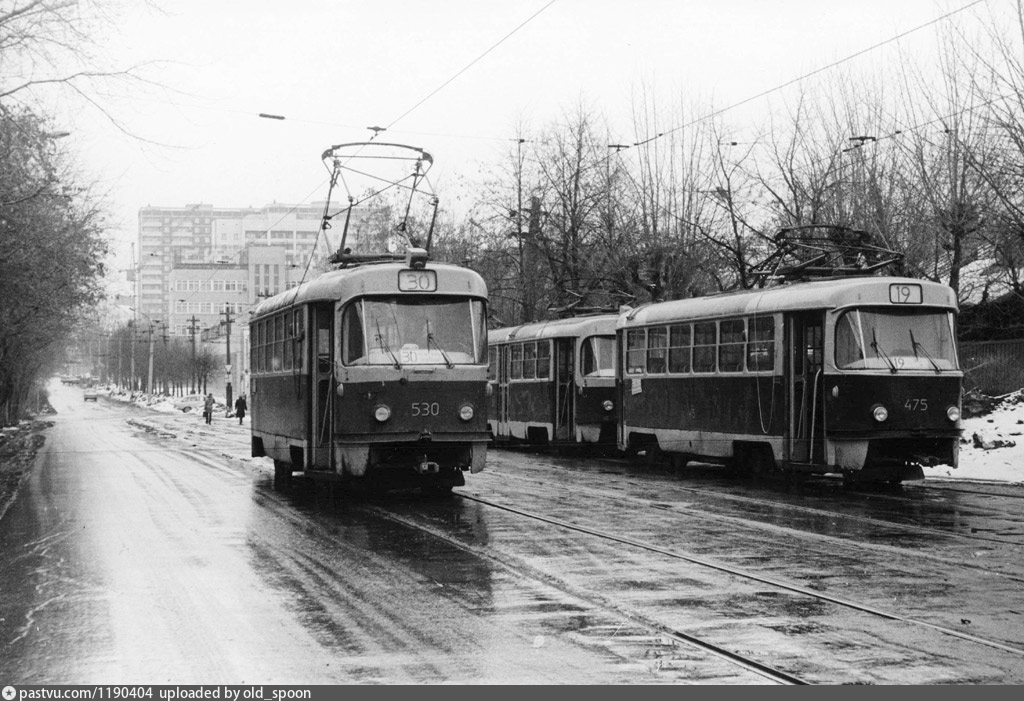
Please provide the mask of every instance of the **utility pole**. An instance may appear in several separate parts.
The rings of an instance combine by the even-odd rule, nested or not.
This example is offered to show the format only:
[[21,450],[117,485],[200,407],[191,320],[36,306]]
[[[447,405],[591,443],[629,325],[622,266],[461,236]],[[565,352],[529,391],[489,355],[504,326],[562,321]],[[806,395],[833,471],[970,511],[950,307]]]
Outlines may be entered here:
[[529,323],[535,319],[536,289],[538,282],[534,269],[539,260],[538,240],[540,233],[541,202],[539,197],[533,196],[531,200],[528,228],[523,247],[522,269],[523,275],[523,300],[522,323]]
[[149,354],[148,373],[147,394],[151,396],[148,401],[152,401],[153,370],[154,352],[154,332],[153,323],[151,322],[149,326]]
[[129,387],[129,394],[133,393],[135,390],[136,368],[135,364],[136,348],[136,321],[134,318],[129,324],[131,328],[130,351],[130,364]]
[[231,333],[232,315],[230,303],[226,303],[224,311],[222,313],[225,317],[227,345],[226,346],[226,363],[225,367],[226,377],[226,399],[227,411],[230,412],[232,408],[232,392],[231,375],[232,367],[231,344]]
[[198,391],[198,370],[196,364],[196,336],[198,329],[198,319],[193,315],[189,320],[189,332],[191,339],[191,355],[192,359],[191,366],[191,380],[192,384],[191,393],[194,394]]

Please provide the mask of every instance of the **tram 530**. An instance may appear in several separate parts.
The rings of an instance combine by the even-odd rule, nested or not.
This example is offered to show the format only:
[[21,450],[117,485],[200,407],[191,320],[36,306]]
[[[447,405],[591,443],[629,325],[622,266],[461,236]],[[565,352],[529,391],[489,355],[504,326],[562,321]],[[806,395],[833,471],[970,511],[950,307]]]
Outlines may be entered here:
[[313,477],[365,482],[381,488],[416,486],[443,492],[464,484],[463,471],[479,472],[486,463],[486,284],[476,272],[455,265],[428,263],[426,250],[411,248],[401,262],[390,257],[347,257],[347,266],[259,303],[251,319],[252,456],[271,456],[279,484],[299,470]]

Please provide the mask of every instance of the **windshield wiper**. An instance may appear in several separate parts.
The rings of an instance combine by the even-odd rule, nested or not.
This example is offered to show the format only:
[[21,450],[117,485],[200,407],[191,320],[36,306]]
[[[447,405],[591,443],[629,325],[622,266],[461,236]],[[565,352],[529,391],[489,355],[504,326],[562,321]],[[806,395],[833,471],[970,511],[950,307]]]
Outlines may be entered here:
[[934,359],[922,344],[916,341],[914,334],[912,329],[909,329],[909,333],[916,359],[918,350],[919,348],[932,365],[937,374],[941,374],[942,370]]
[[426,321],[427,334],[427,346],[429,351],[431,341],[437,347],[445,361],[447,367],[450,369],[454,368],[454,364],[443,347],[438,342],[436,338],[431,331],[429,320]]
[[870,346],[875,353],[883,358],[889,366],[892,374],[897,374],[897,368],[895,364],[879,345],[877,341],[875,328],[872,328],[872,342]]
[[376,339],[380,346],[391,358],[394,364],[395,369],[401,369],[401,365],[398,359],[390,348],[384,337],[380,327],[379,320],[375,320],[375,323],[377,332]]

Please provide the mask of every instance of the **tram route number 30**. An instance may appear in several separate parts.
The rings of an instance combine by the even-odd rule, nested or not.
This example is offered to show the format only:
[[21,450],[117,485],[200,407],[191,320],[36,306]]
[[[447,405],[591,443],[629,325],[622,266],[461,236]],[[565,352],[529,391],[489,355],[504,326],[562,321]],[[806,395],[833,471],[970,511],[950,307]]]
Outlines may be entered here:
[[438,402],[414,402],[411,406],[411,414],[413,417],[422,416],[438,416],[440,412],[440,406]]
[[400,291],[421,292],[433,292],[437,290],[437,273],[433,270],[403,270],[399,272],[398,285]]

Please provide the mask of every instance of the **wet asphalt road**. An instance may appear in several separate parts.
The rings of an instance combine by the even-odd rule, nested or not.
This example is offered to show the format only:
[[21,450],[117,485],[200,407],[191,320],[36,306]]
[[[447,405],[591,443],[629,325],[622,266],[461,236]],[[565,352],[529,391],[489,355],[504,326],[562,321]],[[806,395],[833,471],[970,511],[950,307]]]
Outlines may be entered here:
[[[275,494],[267,467],[225,459],[220,450],[246,440],[245,429],[219,424],[217,436],[197,427],[195,446],[140,431],[127,422],[135,411],[109,401],[82,403],[80,388],[56,388],[51,400],[58,412],[35,469],[0,524],[0,675],[3,684],[147,684],[536,683],[643,683],[660,681],[642,665],[609,658],[606,652],[543,636],[544,627],[532,622],[550,603],[545,593],[456,548],[411,539],[407,530],[359,509]],[[471,503],[461,517],[469,524],[480,521]]]
[[[302,684],[417,683],[757,684],[765,678],[661,635],[644,621],[695,633],[727,648],[750,653],[814,683],[1019,683],[1024,669],[1024,585],[1024,526],[1019,489],[1004,498],[910,486],[899,494],[846,493],[826,480],[797,492],[720,479],[716,471],[685,478],[641,465],[493,451],[487,472],[471,476],[453,499],[432,500],[400,495],[366,503],[299,486],[275,492],[268,460],[248,458],[248,428],[220,416],[207,428],[199,417],[148,413],[108,400],[84,404],[80,389],[57,386],[51,399],[58,411],[33,474],[0,524],[0,683]],[[701,566],[701,559],[859,601],[909,618],[894,623]],[[495,509],[488,499],[687,555],[688,562]],[[982,636],[996,647],[956,636]]]

